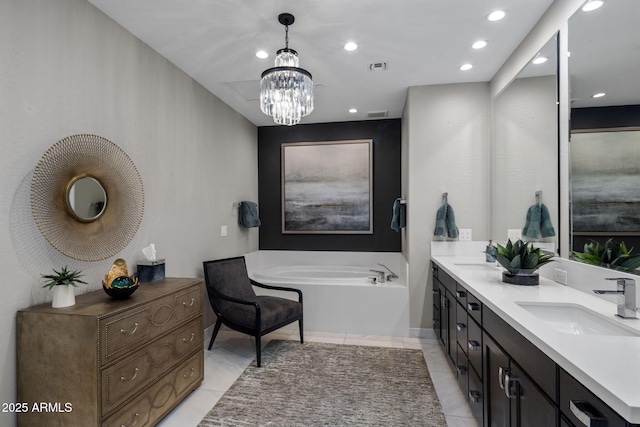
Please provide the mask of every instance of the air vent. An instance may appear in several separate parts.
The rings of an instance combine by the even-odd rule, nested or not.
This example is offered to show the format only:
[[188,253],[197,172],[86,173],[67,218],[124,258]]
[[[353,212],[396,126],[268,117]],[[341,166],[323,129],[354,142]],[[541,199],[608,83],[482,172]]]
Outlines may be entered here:
[[386,62],[375,62],[377,63],[373,63],[369,64],[369,67],[370,71],[383,71],[387,69],[388,65],[388,63]]
[[371,111],[366,113],[366,118],[376,119],[389,117],[388,116],[388,111],[386,110],[382,111]]

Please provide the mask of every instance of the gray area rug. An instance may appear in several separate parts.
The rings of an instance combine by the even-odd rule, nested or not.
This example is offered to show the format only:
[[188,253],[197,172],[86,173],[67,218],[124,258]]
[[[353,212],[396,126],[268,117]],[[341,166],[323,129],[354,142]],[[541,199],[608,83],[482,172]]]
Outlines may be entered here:
[[339,426],[446,426],[446,422],[421,350],[312,343],[301,344],[296,341],[271,341],[263,351],[261,368],[255,367],[255,361],[249,366],[199,424],[198,427],[221,426]]

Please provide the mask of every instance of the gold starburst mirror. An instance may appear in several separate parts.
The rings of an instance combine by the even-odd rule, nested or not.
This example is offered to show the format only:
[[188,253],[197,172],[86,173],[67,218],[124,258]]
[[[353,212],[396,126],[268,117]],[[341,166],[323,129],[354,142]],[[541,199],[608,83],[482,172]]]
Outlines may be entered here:
[[96,135],[78,134],[60,140],[46,151],[35,168],[31,184],[31,207],[36,224],[48,242],[60,252],[74,259],[85,261],[99,261],[110,257],[124,249],[135,235],[141,222],[144,209],[144,194],[142,181],[135,165],[126,153],[111,141]]

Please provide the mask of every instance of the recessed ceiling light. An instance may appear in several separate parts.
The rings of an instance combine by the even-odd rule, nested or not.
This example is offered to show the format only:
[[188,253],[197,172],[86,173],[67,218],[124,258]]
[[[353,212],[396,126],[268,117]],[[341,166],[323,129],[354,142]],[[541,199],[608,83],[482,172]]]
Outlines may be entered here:
[[261,50],[256,52],[256,57],[261,58],[259,59],[264,59],[268,58],[269,55],[268,54],[266,51]]
[[598,98],[602,97],[606,95],[606,93],[602,92],[598,93],[597,93],[593,95],[592,94],[592,98]]
[[358,47],[358,45],[354,42],[348,42],[344,45],[344,49],[348,51],[353,51],[357,49]]
[[537,57],[531,62],[536,65],[542,64],[546,62],[547,62],[548,58],[543,56],[538,56],[540,57]]
[[502,19],[506,16],[506,12],[502,10],[497,10],[492,12],[487,16],[487,20],[492,21],[498,21]]
[[587,12],[589,12],[595,10],[599,8],[603,5],[604,2],[600,0],[591,0],[582,7],[582,11]]
[[479,49],[483,48],[487,46],[487,42],[484,40],[478,40],[472,44],[472,48],[475,49]]
[[358,110],[355,108],[350,108],[348,111],[353,114],[353,113],[357,113]]
[[468,64],[464,64],[458,68],[461,69],[459,70],[465,71],[469,70],[473,68],[473,66],[474,65],[466,63]]

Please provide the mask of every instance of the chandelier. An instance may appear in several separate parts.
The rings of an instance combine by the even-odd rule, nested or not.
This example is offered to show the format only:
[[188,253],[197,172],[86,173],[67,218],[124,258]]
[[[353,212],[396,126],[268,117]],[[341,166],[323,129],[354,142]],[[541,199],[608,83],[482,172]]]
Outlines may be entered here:
[[277,51],[275,62],[275,67],[267,69],[262,73],[260,87],[260,104],[262,112],[272,117],[276,124],[291,126],[299,123],[302,117],[306,116],[313,111],[313,83],[311,73],[299,67],[299,61],[297,51],[288,48],[288,26],[294,23],[294,16],[288,13],[283,13],[278,16],[278,21],[285,26],[285,47]]

